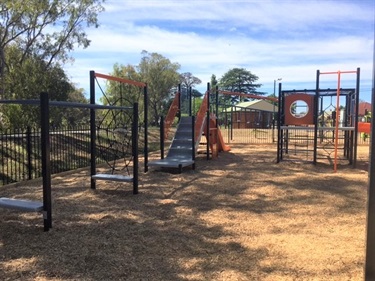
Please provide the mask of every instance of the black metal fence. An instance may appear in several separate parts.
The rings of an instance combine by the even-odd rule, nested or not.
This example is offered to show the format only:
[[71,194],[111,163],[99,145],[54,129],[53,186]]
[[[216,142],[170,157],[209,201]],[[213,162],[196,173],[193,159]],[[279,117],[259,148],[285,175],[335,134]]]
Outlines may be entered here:
[[[41,146],[40,129],[27,128],[25,129],[19,129],[0,131],[0,186],[16,182],[38,178],[42,176],[41,157]],[[83,127],[67,128],[56,128],[50,130],[50,139],[51,149],[50,153],[51,163],[51,173],[56,174],[62,172],[90,166],[90,131],[88,126]],[[277,144],[277,129],[265,129],[249,128],[245,129],[233,128],[225,128],[223,125],[220,129],[224,140],[228,144],[234,143],[249,144]],[[123,140],[116,137],[111,139],[107,134],[98,134],[97,138],[98,144],[98,153],[97,164],[118,160],[119,157],[126,158],[131,157],[131,148],[128,144],[124,145]],[[368,145],[371,137],[358,134],[358,145]],[[139,145],[139,149],[142,150],[144,146],[142,134],[140,134]],[[153,143],[149,150],[155,150],[151,147],[158,149],[157,143]]]
[[[23,129],[4,130],[0,132],[0,185],[5,185],[11,183],[38,178],[42,176],[41,151],[41,134],[40,129],[29,128]],[[51,173],[54,174],[90,166],[90,130],[88,126],[83,127],[67,128],[51,128],[50,133],[50,140],[51,148],[50,152],[51,164]],[[96,137],[100,145],[97,160],[98,164],[116,160],[119,157],[131,157],[131,146],[125,146],[117,143],[121,139],[114,139],[107,135],[103,134]]]
[[[276,146],[278,134],[277,127],[275,129],[269,128],[271,129],[253,128],[240,128],[233,126],[233,128],[229,127],[221,126],[220,129],[224,141],[229,144],[231,143],[254,144],[275,144]],[[358,145],[369,145],[371,138],[371,136],[363,133],[358,133]]]

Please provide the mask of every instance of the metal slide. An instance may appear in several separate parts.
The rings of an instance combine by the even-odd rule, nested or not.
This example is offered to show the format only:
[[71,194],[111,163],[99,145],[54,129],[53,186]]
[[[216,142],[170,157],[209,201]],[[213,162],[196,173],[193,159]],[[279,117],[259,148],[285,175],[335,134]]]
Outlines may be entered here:
[[181,117],[181,118],[167,155],[165,158],[158,160],[150,161],[147,166],[153,166],[167,168],[178,168],[180,173],[183,167],[191,166],[195,169],[195,156],[193,137],[193,130],[192,117]]

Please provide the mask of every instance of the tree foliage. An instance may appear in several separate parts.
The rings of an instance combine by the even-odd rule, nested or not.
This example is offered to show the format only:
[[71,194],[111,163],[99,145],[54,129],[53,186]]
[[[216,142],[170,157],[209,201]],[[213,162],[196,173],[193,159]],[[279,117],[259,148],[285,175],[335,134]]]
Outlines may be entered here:
[[138,67],[139,72],[142,78],[142,82],[146,82],[148,86],[149,106],[149,112],[150,124],[154,125],[158,124],[160,116],[165,114],[171,95],[172,89],[176,87],[180,80],[180,77],[178,71],[181,66],[177,63],[173,63],[168,59],[157,53],[149,53],[143,50],[142,54],[143,56]]
[[64,61],[68,58],[68,53],[73,50],[75,46],[83,46],[85,49],[90,43],[84,30],[84,26],[98,26],[97,16],[104,8],[100,5],[104,0],[40,0],[36,1],[32,0],[2,0],[0,4],[0,49],[3,50],[1,59],[5,68],[9,67],[4,56],[8,46],[15,44],[22,50],[22,55],[16,63],[21,64],[31,54],[36,55],[46,62],[47,67],[57,60]]
[[188,89],[191,87],[196,87],[194,86],[202,83],[202,82],[199,78],[194,76],[191,72],[185,72],[178,75],[180,76],[180,80],[181,86],[187,89]]
[[[88,102],[85,98],[82,90],[78,90],[71,84],[62,68],[57,65],[52,66],[46,69],[46,62],[36,57],[29,56],[24,60],[23,64],[16,68],[10,68],[7,75],[4,80],[8,93],[7,97],[11,99],[39,99],[40,92],[48,92],[51,100],[66,101],[73,101]],[[2,127],[19,126],[38,126],[40,122],[40,115],[39,108],[35,106],[25,105],[2,106]],[[61,125],[72,125],[73,120],[78,121],[85,122],[83,117],[82,110],[67,109],[51,107],[50,114],[51,124],[56,126]],[[15,47],[10,47],[7,56],[9,60],[17,60],[22,54],[20,50]],[[65,117],[71,114],[75,117],[69,119]]]
[[261,87],[261,84],[254,83],[259,79],[258,76],[243,68],[233,68],[224,74],[220,80],[219,85],[220,89],[233,92],[248,93],[252,93],[263,94],[258,92],[257,93],[257,88]]
[[[257,88],[261,87],[261,84],[254,83],[259,79],[258,76],[243,68],[233,68],[225,73],[222,77],[219,82],[219,86],[221,90],[233,92],[244,93],[249,93],[261,95],[266,94],[258,91],[257,92]],[[229,99],[231,103],[235,103],[243,99],[236,96],[227,96],[221,99],[225,102],[228,102]]]
[[191,96],[193,97],[196,93],[193,88],[197,85],[202,83],[202,81],[198,78],[194,76],[191,72],[180,73],[181,94],[181,109],[182,113],[187,113],[189,108],[189,94],[191,90]]
[[[84,30],[85,27],[98,26],[97,16],[103,9],[102,4],[104,0],[1,0],[0,5],[0,98],[16,98],[29,99],[38,98],[40,92],[44,91],[49,93],[52,99],[65,101],[71,99],[85,100],[82,91],[76,89],[69,81],[60,64],[68,60],[70,52],[76,47],[87,47],[90,43]],[[7,126],[13,124],[22,125],[27,122],[32,124],[37,122],[38,118],[37,108],[28,109],[23,106],[11,106],[6,109],[4,105],[1,109],[1,126]],[[52,109],[51,118],[53,124],[71,123],[59,113],[59,109]],[[70,108],[64,112],[70,112]]]
[[[131,107],[136,101],[139,106],[139,117],[142,123],[144,120],[143,112],[144,104],[143,100],[144,95],[143,88],[134,85],[108,80],[102,88],[106,89],[101,101],[105,105],[111,104],[111,105]],[[113,71],[109,74],[115,77],[122,78],[134,81],[141,81],[141,77],[133,65],[123,65],[116,63],[113,67]],[[107,115],[105,122],[108,124],[112,122],[116,122],[118,126],[122,124],[129,124],[131,117],[131,112],[121,112],[117,110],[111,112],[111,114],[107,114],[109,110],[98,111],[98,114]],[[114,117],[117,120],[113,120]]]

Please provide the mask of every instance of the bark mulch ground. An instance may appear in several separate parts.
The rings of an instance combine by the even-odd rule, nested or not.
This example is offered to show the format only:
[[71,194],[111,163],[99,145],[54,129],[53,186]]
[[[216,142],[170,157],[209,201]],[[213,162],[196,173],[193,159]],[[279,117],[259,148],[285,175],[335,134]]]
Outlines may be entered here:
[[[230,152],[220,154],[217,159],[206,161],[203,155],[198,157],[196,170],[186,169],[180,174],[151,168],[147,174],[140,173],[140,194],[132,195],[132,185],[113,182],[98,182],[96,190],[90,190],[90,182],[87,170],[53,177],[53,228],[48,232],[43,232],[42,220],[39,214],[18,212],[0,208],[0,280],[277,280],[363,280],[366,218],[368,147],[359,147],[358,167],[354,169],[347,165],[340,166],[335,174],[331,165],[325,164],[312,165],[295,162],[275,163],[276,147],[234,144]],[[11,185],[0,188],[0,196],[39,200],[41,196],[41,186],[39,182],[28,182],[21,185]]]

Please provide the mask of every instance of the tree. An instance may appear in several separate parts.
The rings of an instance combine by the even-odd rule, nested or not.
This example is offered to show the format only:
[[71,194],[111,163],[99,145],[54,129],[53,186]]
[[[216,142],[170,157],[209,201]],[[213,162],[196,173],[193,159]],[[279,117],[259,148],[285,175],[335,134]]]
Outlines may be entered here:
[[[106,105],[109,104],[119,106],[123,106],[132,107],[135,102],[137,102],[139,106],[139,117],[142,123],[144,120],[143,112],[144,104],[143,100],[144,95],[143,88],[133,85],[110,80],[108,80],[106,84],[106,89],[105,96],[101,97],[101,102]],[[140,82],[142,80],[141,76],[137,71],[135,67],[131,65],[123,65],[116,63],[113,67],[113,72],[109,74],[112,76]],[[131,118],[128,113],[117,111],[111,114],[107,115],[107,119],[105,121],[109,124],[114,122],[118,125],[124,124],[128,124]],[[104,114],[108,111],[100,111],[100,113]],[[112,119],[116,117],[116,120]]]
[[203,100],[202,99],[203,94],[199,91],[195,89],[192,89],[192,95],[193,99],[192,108],[192,114],[195,115],[196,115],[201,105]]
[[194,86],[202,83],[202,81],[198,78],[193,75],[190,72],[180,73],[180,81],[181,85],[187,89],[188,89],[191,87],[193,88]]
[[194,86],[203,82],[201,80],[190,73],[191,72],[180,73],[181,93],[181,107],[187,109],[189,108],[189,97],[188,95],[191,87],[192,94],[193,97],[193,90]]
[[[20,66],[9,68],[8,74],[3,81],[7,88],[8,98],[17,99],[39,99],[40,92],[49,92],[51,100],[66,101],[72,101],[87,102],[82,91],[77,90],[69,81],[63,69],[57,64],[46,69],[46,62],[35,56],[28,56]],[[2,106],[2,119],[1,126],[5,127],[24,126],[36,126],[40,124],[39,108],[35,106],[25,105]],[[50,114],[51,124],[57,126],[64,124],[72,123],[74,121],[84,121],[78,111],[74,111],[73,115],[70,119],[69,123],[66,118],[73,109],[67,109],[51,107]],[[7,60],[12,61],[17,61],[23,52],[15,46],[8,47]]]
[[[262,84],[258,84],[254,83],[260,78],[249,71],[243,68],[233,68],[224,74],[220,80],[219,85],[220,89],[226,91],[244,93],[253,93],[261,95],[266,94],[258,91],[257,92],[257,88],[261,87]],[[232,97],[235,98],[237,97]]]
[[[211,105],[213,105],[217,102],[216,99],[216,89],[219,85],[218,86],[218,82],[216,78],[216,75],[212,74],[210,84],[211,93],[210,94],[210,101]],[[219,99],[220,101],[220,97],[219,95]],[[219,103],[221,102],[219,101],[218,101]]]
[[210,84],[212,89],[213,89],[217,88],[215,87],[218,86],[219,82],[217,80],[216,75],[212,74]]
[[[75,46],[83,46],[85,49],[90,43],[84,30],[83,27],[98,26],[97,15],[104,10],[101,5],[104,0],[40,0],[36,1],[20,0],[2,0],[0,3],[0,84],[3,85],[2,81],[11,67],[18,67],[23,64],[28,57],[32,56],[36,56],[45,61],[45,67],[49,68],[54,62],[58,61],[65,62],[68,58],[68,53],[73,50]],[[16,46],[23,52],[17,61],[10,61],[6,59],[6,54],[11,46]],[[4,88],[0,87],[0,96],[4,94]]]
[[170,101],[172,89],[179,83],[180,77],[178,71],[181,66],[177,63],[173,63],[168,59],[157,53],[149,53],[143,50],[142,54],[143,56],[139,65],[137,66],[142,79],[141,81],[147,83],[148,87],[149,105],[149,109],[150,125],[158,125],[160,116],[166,112],[169,99]]

